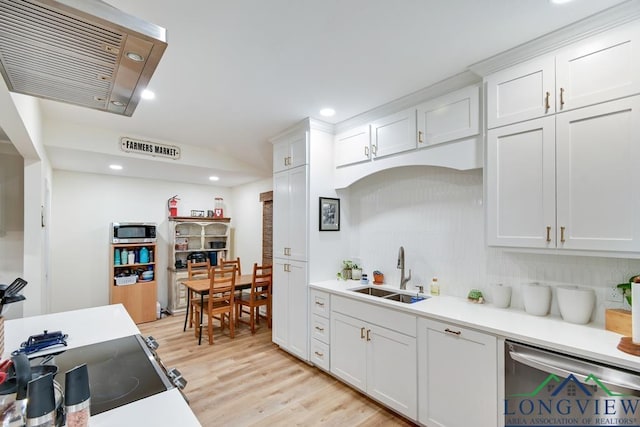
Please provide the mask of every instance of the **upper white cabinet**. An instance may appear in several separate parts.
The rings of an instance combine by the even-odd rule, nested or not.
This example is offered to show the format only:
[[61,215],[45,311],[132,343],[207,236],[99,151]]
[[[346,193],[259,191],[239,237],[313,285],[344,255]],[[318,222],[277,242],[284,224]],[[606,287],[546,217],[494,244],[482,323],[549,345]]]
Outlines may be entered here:
[[308,166],[299,166],[299,167],[275,173],[273,179],[273,256],[288,259],[305,261],[307,257],[308,199]]
[[497,399],[498,381],[497,342],[496,337],[450,324],[424,319],[418,319],[418,359],[419,391],[419,420],[422,425],[445,427],[498,427],[498,413],[502,413]]
[[378,158],[398,153],[416,148],[416,113],[415,108],[411,108],[382,118],[371,123],[371,147],[374,158]]
[[492,128],[583,107],[634,94],[640,92],[640,41],[638,25],[634,24],[591,37],[559,51],[554,55],[549,55],[497,72],[486,77],[487,91],[487,128]]
[[335,140],[335,166],[337,167],[366,161],[371,159],[371,134],[369,125],[364,125],[336,135]]
[[285,137],[283,137],[281,141],[273,144],[273,173],[297,167],[308,163],[308,152],[307,148],[308,140],[308,132],[302,132]]
[[427,146],[472,136],[479,133],[479,86],[471,86],[440,97],[417,106],[417,129],[418,147]]
[[487,137],[487,197],[488,243],[492,245],[537,248],[554,248],[580,250],[640,252],[640,198],[636,195],[640,184],[640,176],[635,169],[640,156],[640,96],[634,96],[547,117],[490,130]]

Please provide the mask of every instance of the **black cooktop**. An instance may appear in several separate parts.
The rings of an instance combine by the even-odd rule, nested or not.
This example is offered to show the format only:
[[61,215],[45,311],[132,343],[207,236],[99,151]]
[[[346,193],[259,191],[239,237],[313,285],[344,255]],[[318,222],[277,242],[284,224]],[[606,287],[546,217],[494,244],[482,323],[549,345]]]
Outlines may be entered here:
[[[108,341],[67,350],[57,354],[46,364],[54,364],[59,368],[55,380],[65,389],[65,372],[86,362],[88,368],[91,397],[91,414],[95,415],[167,390],[172,387],[163,371],[142,339],[138,334]],[[39,363],[40,358],[35,358],[32,363]]]

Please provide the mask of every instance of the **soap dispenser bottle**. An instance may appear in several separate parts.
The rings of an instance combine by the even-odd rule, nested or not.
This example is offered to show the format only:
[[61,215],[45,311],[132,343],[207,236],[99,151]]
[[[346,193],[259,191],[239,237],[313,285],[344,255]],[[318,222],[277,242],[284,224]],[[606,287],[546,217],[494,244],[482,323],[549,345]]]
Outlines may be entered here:
[[440,295],[440,288],[437,277],[433,277],[432,280],[430,287],[430,291],[431,295],[437,296]]

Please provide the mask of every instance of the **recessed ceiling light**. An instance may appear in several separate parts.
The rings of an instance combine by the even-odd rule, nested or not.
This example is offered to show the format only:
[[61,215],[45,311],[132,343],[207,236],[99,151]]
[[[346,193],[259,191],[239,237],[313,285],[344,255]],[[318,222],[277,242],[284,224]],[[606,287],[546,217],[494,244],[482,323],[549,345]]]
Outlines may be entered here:
[[210,175],[209,180],[214,181],[218,181],[220,178],[217,176],[211,176]]
[[331,108],[324,108],[320,110],[320,115],[321,115],[325,117],[331,117],[335,115],[335,110]]
[[126,105],[123,102],[119,101],[111,101],[112,104],[116,106],[120,106],[119,107]]
[[113,164],[109,165],[109,168],[113,170],[121,170],[124,168],[120,165],[116,164]]
[[124,55],[126,55],[126,57],[134,61],[139,62],[140,62],[144,61],[144,57],[141,55],[135,52],[128,52]]
[[152,91],[148,89],[144,89],[141,94],[141,96],[143,99],[150,100],[155,98],[155,93]]
[[574,0],[551,0],[549,1],[553,4],[563,4],[568,3]]

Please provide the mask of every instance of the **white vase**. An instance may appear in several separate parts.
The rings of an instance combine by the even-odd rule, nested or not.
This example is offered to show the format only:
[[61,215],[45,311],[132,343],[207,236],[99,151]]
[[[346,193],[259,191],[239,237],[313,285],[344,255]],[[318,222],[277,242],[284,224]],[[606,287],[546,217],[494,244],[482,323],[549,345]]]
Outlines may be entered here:
[[595,304],[596,297],[593,289],[587,288],[580,288],[576,286],[559,286],[556,290],[559,308],[561,316],[565,321],[578,324],[584,324],[589,323]]
[[491,287],[491,293],[493,300],[493,305],[499,308],[509,308],[511,300],[512,290],[511,286],[505,286],[501,284],[492,284]]
[[523,299],[525,310],[527,313],[538,316],[545,316],[549,313],[551,302],[551,288],[547,285],[541,284],[533,282],[535,283],[523,284]]

